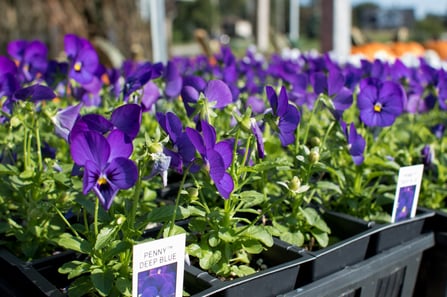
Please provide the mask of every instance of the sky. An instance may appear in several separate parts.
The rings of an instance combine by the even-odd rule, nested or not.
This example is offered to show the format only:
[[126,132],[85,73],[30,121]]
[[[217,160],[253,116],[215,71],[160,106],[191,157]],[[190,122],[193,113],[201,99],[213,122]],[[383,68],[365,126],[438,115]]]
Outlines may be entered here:
[[351,3],[353,6],[359,4],[367,2],[371,2],[375,3],[384,8],[409,8],[414,7],[415,11],[416,18],[424,18],[427,13],[442,14],[447,14],[447,0],[386,0],[351,0]]
[[[447,14],[447,0],[350,0],[352,5],[354,6],[362,3],[369,2],[375,3],[384,8],[409,8],[414,7],[415,11],[415,15],[417,19],[424,18],[427,13],[442,14]],[[300,2],[304,5],[308,4],[311,0],[301,0]]]

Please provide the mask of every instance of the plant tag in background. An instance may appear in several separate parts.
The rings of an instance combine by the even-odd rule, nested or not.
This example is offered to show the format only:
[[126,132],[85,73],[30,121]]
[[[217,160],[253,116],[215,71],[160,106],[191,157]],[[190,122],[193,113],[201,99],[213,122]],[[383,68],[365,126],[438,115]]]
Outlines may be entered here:
[[142,243],[133,246],[133,270],[132,297],[143,296],[152,296],[181,297],[183,290],[184,267],[185,253],[185,244],[186,238],[185,234],[181,234],[157,240]]
[[400,168],[395,196],[391,222],[397,222],[406,219],[415,217],[417,207],[418,199],[423,173],[423,166],[421,163],[420,165],[416,165],[404,167]]

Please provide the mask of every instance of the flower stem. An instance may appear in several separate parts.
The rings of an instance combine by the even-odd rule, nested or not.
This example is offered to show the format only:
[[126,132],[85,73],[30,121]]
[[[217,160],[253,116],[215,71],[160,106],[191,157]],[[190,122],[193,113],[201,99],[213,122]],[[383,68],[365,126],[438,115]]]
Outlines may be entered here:
[[40,173],[43,167],[42,157],[41,148],[41,142],[39,129],[39,122],[37,119],[35,122],[35,132],[36,142],[36,146],[38,161],[38,170]]
[[[129,227],[133,230],[134,226],[136,218],[137,207],[142,185],[142,174],[143,173],[139,172],[138,178],[133,195],[131,213],[128,221],[129,223]],[[139,162],[138,160],[138,168],[142,168],[143,167],[140,160]]]
[[99,205],[99,199],[95,199],[95,203],[94,220],[94,230],[95,238],[96,238],[99,232],[98,231],[98,221]]
[[179,205],[181,193],[185,183],[187,175],[188,175],[190,166],[189,168],[189,165],[185,170],[185,171],[182,178],[181,183],[179,187],[175,201],[175,204],[172,217],[171,220],[169,229],[168,236],[172,236],[173,235],[172,233],[174,229],[175,222]]

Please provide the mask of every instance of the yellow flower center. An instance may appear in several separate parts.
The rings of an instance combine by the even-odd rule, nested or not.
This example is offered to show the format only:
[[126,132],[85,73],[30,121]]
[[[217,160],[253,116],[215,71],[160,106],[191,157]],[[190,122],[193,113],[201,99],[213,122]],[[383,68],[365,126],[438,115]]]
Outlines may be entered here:
[[81,71],[82,66],[82,62],[79,62],[79,61],[75,63],[74,66],[74,70],[77,72]]
[[104,177],[99,177],[98,181],[97,182],[99,186],[101,186],[107,184],[107,179]]
[[380,102],[376,102],[378,103],[375,103],[374,107],[374,111],[377,112],[379,112],[380,113],[382,109],[382,104]]

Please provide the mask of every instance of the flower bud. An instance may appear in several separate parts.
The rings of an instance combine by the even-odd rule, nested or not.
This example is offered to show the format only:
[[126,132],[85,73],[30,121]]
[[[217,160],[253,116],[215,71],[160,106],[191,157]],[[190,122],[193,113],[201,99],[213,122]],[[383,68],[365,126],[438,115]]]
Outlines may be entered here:
[[198,189],[195,187],[191,187],[187,189],[188,194],[191,199],[194,199],[198,197],[199,193]]
[[310,154],[309,155],[309,161],[313,164],[317,163],[319,160],[320,155],[318,151],[319,150],[311,150]]
[[319,137],[314,136],[314,138],[313,136],[310,140],[311,147],[321,146],[319,145],[321,145],[321,141]]
[[298,191],[301,185],[301,181],[300,180],[297,176],[293,176],[293,177],[289,184],[289,189],[294,192]]
[[155,142],[157,143],[152,143],[149,145],[149,149],[150,153],[155,153],[153,154],[161,153],[163,150],[163,145],[161,143]]

